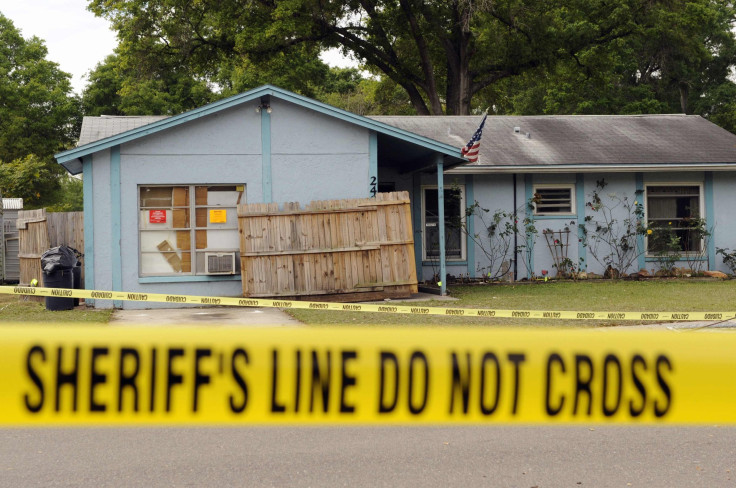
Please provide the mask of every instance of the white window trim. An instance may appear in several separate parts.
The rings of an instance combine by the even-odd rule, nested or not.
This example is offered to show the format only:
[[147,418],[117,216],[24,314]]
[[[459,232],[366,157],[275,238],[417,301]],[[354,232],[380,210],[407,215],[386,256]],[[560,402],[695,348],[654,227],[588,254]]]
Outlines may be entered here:
[[[436,185],[423,185],[420,187],[421,195],[421,231],[422,253],[422,261],[438,261],[438,259],[427,257],[425,230],[425,218],[426,214],[425,193],[427,189],[433,189],[436,191],[439,187]],[[466,192],[465,185],[454,185],[444,187],[444,190],[456,188],[460,188],[461,198],[460,205],[462,222],[465,223],[466,217],[465,213],[466,205]],[[467,260],[467,239],[461,236],[461,258],[447,258],[446,262],[461,262]]]
[[[702,181],[696,182],[689,181],[683,182],[678,181],[674,182],[644,182],[644,193],[643,197],[644,203],[644,224],[648,226],[648,188],[651,187],[676,186],[697,186],[699,189],[699,202],[700,218],[706,219],[704,199],[704,184]],[[657,257],[657,254],[653,254],[649,252],[648,237],[645,233],[645,258],[652,258]],[[680,254],[683,256],[695,256],[706,252],[705,248],[702,253],[692,252],[684,252]],[[704,244],[701,239],[701,249]]]
[[[196,238],[194,232],[190,233],[191,261],[192,271],[177,273],[173,272],[161,273],[147,273],[143,272],[142,268],[141,231],[141,208],[140,204],[141,200],[141,192],[142,188],[158,187],[181,187],[186,186],[192,188],[199,186],[244,186],[243,194],[244,198],[241,204],[247,203],[247,187],[245,183],[174,183],[168,184],[164,183],[144,184],[137,184],[137,198],[136,202],[137,210],[137,231],[138,257],[138,278],[156,278],[179,277],[185,278],[202,277],[220,277],[224,275],[218,274],[196,273]],[[236,252],[236,262],[239,258],[237,255],[241,249],[213,249],[200,250],[201,253],[208,252]],[[190,215],[190,219],[195,217],[197,206],[192,192],[189,205]],[[196,226],[191,226],[189,230],[196,230]],[[239,233],[237,226],[235,231]],[[235,207],[237,212],[237,204]]]
[[571,212],[538,212],[536,204],[534,206],[534,210],[533,215],[538,216],[573,216],[577,214],[576,209],[576,190],[574,182],[573,184],[534,184],[532,188],[532,195],[536,194],[538,189],[569,189],[571,197],[570,199],[571,205]]

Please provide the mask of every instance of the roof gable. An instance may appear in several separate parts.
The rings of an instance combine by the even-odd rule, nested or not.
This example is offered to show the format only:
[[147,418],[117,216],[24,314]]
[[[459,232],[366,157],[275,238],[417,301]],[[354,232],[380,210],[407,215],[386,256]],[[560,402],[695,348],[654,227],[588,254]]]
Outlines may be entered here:
[[[113,132],[111,128],[114,124],[106,124],[108,128],[86,131],[78,147],[56,154],[56,160],[71,172],[76,173],[81,172],[81,164],[77,161],[84,156],[174,127],[202,117],[256,100],[260,100],[263,96],[272,96],[371,130],[427,148],[449,157],[454,162],[462,161],[458,147],[440,142],[370,118],[364,117],[270,85],[264,86],[227,98],[181,114],[152,121],[150,118],[140,117],[130,121],[132,128],[124,127],[123,131],[108,136],[106,130]],[[127,119],[126,117],[110,118],[110,120]],[[97,140],[91,140],[98,135],[104,137]],[[136,126],[136,120],[143,124]]]

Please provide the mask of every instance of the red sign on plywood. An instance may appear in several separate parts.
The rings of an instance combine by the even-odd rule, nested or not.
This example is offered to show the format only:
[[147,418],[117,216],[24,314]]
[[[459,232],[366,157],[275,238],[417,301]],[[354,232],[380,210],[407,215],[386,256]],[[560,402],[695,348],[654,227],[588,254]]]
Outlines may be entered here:
[[166,211],[157,209],[155,210],[149,210],[149,223],[166,223]]

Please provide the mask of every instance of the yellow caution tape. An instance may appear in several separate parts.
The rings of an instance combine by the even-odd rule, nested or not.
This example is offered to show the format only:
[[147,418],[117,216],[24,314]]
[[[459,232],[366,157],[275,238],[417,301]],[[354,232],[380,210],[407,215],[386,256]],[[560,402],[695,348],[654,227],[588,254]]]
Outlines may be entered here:
[[79,290],[15,286],[0,286],[0,294],[29,295],[48,297],[79,298],[123,301],[154,302],[178,304],[303,309],[402,314],[502,318],[581,320],[652,321],[723,321],[736,318],[736,311],[712,312],[651,312],[518,310],[414,306],[406,306],[382,304],[343,303],[269,299],[162,294],[89,290]]
[[736,424],[736,335],[724,332],[601,330],[532,331],[515,329],[325,328],[277,328],[162,327],[150,328],[11,325],[0,327],[0,426],[96,425],[411,424],[450,423],[523,423]]

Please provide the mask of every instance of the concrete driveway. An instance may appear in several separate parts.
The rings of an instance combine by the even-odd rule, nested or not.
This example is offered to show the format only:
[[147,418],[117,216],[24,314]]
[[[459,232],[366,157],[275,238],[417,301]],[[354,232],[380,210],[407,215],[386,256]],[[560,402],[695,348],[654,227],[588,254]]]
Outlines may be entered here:
[[[146,309],[120,309],[114,310],[109,324],[114,326],[137,325],[157,326],[162,325],[217,325],[240,326],[299,326],[303,324],[279,309],[273,308],[215,307],[204,307],[202,308],[168,308]],[[435,295],[421,292],[399,301],[406,302],[413,302],[435,300],[455,301],[455,298],[446,296],[442,297]],[[385,301],[377,302],[362,302],[365,303],[385,303]]]
[[197,308],[158,309],[138,310],[115,310],[112,315],[109,324],[113,326],[139,325],[156,326],[179,325],[215,325],[264,327],[269,326],[298,326],[302,324],[279,309],[271,308],[214,307]]

